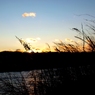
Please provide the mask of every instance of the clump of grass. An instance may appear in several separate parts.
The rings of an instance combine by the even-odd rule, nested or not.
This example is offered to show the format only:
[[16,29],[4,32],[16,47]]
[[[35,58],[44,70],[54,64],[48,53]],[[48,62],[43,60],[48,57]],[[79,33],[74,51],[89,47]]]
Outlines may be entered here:
[[[84,31],[84,28],[82,23],[81,26],[81,30],[80,30],[77,28],[72,28],[72,30],[76,31],[79,35],[80,36],[75,36],[75,38],[79,39],[82,43],[82,47],[79,43],[75,42],[73,44],[69,43],[71,44],[66,44],[68,43],[63,42],[60,40],[61,41],[56,43],[56,42],[53,43],[57,46],[54,46],[55,51],[60,52],[95,52],[95,20],[91,20],[85,19],[86,21],[91,22],[88,24],[86,24],[86,28],[87,26],[89,29],[88,33]],[[87,15],[93,17],[95,16]],[[89,24],[91,23],[92,23],[93,24]]]
[[66,43],[61,41],[61,39],[59,43],[57,42],[58,43],[54,42],[54,44],[57,46],[54,46],[55,51],[60,52],[80,52],[81,50],[78,43],[74,41],[71,45],[70,43],[68,44]]
[[95,20],[87,20],[86,18],[86,21],[88,21],[92,23],[93,24],[88,23],[90,24],[86,24],[86,25],[89,29],[88,33],[85,32],[83,28],[83,24],[81,24],[81,26],[82,30],[80,30],[76,28],[71,28],[80,34],[81,35],[77,36],[74,37],[82,41],[83,42],[83,46],[82,47],[84,52],[87,51],[91,52],[95,52]]

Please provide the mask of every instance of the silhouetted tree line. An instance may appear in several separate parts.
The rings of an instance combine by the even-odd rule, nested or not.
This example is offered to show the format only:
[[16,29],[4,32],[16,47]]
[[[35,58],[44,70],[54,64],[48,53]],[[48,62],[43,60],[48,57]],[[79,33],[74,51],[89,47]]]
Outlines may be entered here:
[[[78,52],[73,53],[69,52],[56,52],[40,53],[30,53],[14,52],[0,52],[0,62],[1,66],[0,68],[0,72],[6,71],[10,72],[11,71],[23,71],[39,69],[54,68],[66,67],[71,66],[71,67],[74,66],[78,66],[90,64],[93,64],[93,62],[95,54],[94,52],[80,52],[82,53]],[[4,67],[6,66],[7,68]]]

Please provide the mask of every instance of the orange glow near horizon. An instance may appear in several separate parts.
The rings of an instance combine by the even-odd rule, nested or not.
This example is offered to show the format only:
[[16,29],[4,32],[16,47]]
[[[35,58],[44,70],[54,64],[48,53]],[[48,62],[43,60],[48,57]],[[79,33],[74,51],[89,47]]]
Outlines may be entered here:
[[[77,40],[75,41],[71,39],[67,38],[66,37],[65,42],[62,41],[58,39],[53,40],[55,41],[55,43],[62,43],[60,44],[64,43],[65,44],[63,45],[61,45],[58,47],[58,45],[54,44],[54,43],[50,44],[46,43],[47,44],[41,44],[37,42],[42,39],[38,37],[39,38],[33,39],[35,38],[28,38],[25,40],[23,41],[27,41],[25,42],[32,44],[32,46],[31,48],[30,46],[31,50],[27,50],[27,51],[24,49],[23,45],[19,43],[19,40],[18,42],[21,48],[20,49],[16,49],[17,47],[18,46],[15,47],[14,45],[14,49],[4,49],[0,50],[0,52],[5,51],[12,51],[23,52],[29,52],[27,53],[36,52],[34,53],[39,52],[56,52],[55,48],[56,48],[57,46],[59,50],[61,51],[61,50],[63,51],[61,52],[64,52],[64,49],[63,50],[62,50],[62,48],[64,48],[64,46],[65,45],[67,45],[68,49],[73,49],[72,47],[67,44],[69,44],[73,45],[74,47],[74,48],[77,47],[79,47],[75,49],[78,49],[79,49],[80,52],[83,51],[83,44],[82,46],[83,42],[79,40]],[[90,48],[86,43],[85,46],[85,50],[88,51],[89,51],[89,47]]]

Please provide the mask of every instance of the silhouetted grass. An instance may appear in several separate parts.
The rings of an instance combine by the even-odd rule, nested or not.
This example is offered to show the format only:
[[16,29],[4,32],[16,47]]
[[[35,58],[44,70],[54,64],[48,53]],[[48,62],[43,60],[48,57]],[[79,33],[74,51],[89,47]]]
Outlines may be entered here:
[[[83,40],[83,52],[86,51],[86,47],[85,44],[87,44],[90,52],[94,52],[95,50],[95,41],[94,37],[95,39],[94,35],[88,34],[84,32],[84,31],[82,27],[82,32],[76,28],[74,28],[72,29],[80,33],[80,35],[84,36],[82,37],[74,36],[77,38],[81,40],[82,42]],[[90,27],[93,31],[95,27],[94,26],[90,26]],[[81,26],[83,27],[83,25]],[[95,31],[94,30],[94,32],[95,32]]]
[[[90,29],[86,31],[85,30],[83,26],[83,24],[81,24],[81,30],[77,28],[72,28],[72,30],[76,31],[79,35],[80,36],[75,36],[75,38],[79,39],[82,43],[82,47],[79,43],[75,42],[72,44],[71,43],[67,44],[68,43],[62,42],[60,39],[60,42],[55,42],[53,43],[57,46],[53,47],[55,48],[55,51],[60,52],[95,52],[95,20],[91,20],[85,19],[88,23],[89,21],[89,24],[86,24],[86,27]],[[90,16],[92,17],[93,17],[95,16]],[[87,15],[89,16],[91,15]]]
[[54,42],[54,43],[56,46],[54,48],[56,52],[73,52],[71,53],[76,52],[82,52],[81,48],[79,47],[80,45],[76,42],[73,43],[75,44],[69,44],[71,43],[68,44],[64,42],[60,41],[58,44],[58,42]]

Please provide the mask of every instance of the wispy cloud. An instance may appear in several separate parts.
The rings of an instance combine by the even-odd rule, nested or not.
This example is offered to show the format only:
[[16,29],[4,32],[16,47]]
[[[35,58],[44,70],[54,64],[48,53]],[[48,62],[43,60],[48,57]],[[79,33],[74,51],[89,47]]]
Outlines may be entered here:
[[33,12],[27,13],[26,12],[21,15],[24,17],[36,17],[36,13]]
[[60,39],[56,39],[53,41],[57,42],[60,42]]
[[68,38],[66,38],[65,41],[68,42],[73,42],[73,40]]
[[42,39],[38,37],[36,38],[26,38],[26,42],[30,43],[34,43],[38,41],[39,40],[40,40]]
[[38,40],[41,40],[41,38],[39,37],[35,38]]

